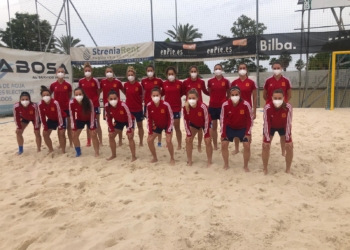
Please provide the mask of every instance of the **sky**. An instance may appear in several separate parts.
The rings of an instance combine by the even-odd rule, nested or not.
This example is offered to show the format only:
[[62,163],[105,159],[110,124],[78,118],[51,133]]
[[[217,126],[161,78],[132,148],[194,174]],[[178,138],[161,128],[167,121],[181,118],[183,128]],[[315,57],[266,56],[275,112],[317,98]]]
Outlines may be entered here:
[[[151,0],[130,0],[126,1],[118,0],[86,0],[82,1],[72,1],[93,36],[98,46],[111,46],[152,41],[150,5]],[[256,0],[235,1],[231,0],[212,1],[206,0],[177,0],[177,20],[179,24],[191,23],[204,36],[196,41],[217,39],[217,34],[232,36],[230,29],[234,21],[243,14],[253,19],[256,19]],[[301,5],[297,5],[297,0],[259,0],[259,21],[267,26],[266,34],[292,32],[300,32],[294,29],[301,28],[301,11]],[[164,33],[176,24],[175,11],[175,0],[152,0],[153,7],[154,41],[164,41],[168,36]],[[85,46],[94,46],[93,42],[73,9],[71,7],[71,29],[73,37],[80,38]],[[327,10],[316,10],[311,12],[311,27],[332,25],[336,24],[331,11]],[[9,0],[11,18],[17,12],[24,12],[35,13],[35,0]],[[8,21],[7,0],[0,0],[0,28],[4,29]],[[63,1],[53,1],[37,0],[58,16]],[[56,17],[39,4],[38,11],[41,19],[46,19],[53,25],[56,21]],[[65,25],[59,25],[55,31],[55,36],[67,35]],[[350,7],[344,9],[343,14],[344,24],[350,24]],[[329,31],[338,29],[334,28],[313,29],[312,31]],[[298,57],[294,56],[292,61],[296,61]],[[307,25],[307,18],[305,18],[305,25]],[[65,20],[63,13],[61,18]],[[60,20],[58,24],[64,24]]]

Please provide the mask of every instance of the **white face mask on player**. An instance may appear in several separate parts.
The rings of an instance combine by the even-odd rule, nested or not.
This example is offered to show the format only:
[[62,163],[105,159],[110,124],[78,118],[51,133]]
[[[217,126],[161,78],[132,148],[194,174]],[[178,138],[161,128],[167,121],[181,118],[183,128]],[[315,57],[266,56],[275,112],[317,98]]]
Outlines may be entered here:
[[283,100],[273,100],[273,103],[276,108],[278,108],[282,106],[283,102]]

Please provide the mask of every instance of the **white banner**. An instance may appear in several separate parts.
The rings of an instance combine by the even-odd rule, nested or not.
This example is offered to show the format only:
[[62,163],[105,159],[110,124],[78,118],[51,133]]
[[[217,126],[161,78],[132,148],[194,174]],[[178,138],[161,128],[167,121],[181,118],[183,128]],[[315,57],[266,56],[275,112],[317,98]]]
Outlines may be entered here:
[[102,47],[79,47],[71,48],[71,56],[72,64],[78,65],[82,65],[86,62],[97,65],[108,64],[128,63],[133,62],[149,61],[154,59],[154,42],[148,42],[146,43],[141,43],[135,44],[114,46]]
[[306,10],[311,9],[321,9],[335,7],[341,7],[350,6],[350,0],[304,0],[304,7]]
[[56,74],[56,69],[61,66],[65,68],[66,72],[65,79],[71,83],[72,83],[71,61],[69,56],[65,55],[40,52],[31,52],[27,51],[3,48],[0,48],[0,115],[6,115],[12,113],[13,104],[19,101],[19,97],[22,92],[26,91],[30,93],[33,102],[37,102],[41,99],[40,94],[40,86],[43,85],[48,86],[57,79]]

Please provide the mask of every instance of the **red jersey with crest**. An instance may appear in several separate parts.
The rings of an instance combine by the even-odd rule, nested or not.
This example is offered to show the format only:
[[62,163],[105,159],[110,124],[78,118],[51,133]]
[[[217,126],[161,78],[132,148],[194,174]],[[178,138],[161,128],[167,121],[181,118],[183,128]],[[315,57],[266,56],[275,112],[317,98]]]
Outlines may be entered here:
[[99,95],[98,92],[100,88],[100,84],[97,78],[92,78],[89,80],[85,79],[87,78],[83,78],[79,80],[79,84],[78,86],[82,88],[88,97],[93,103],[94,107],[100,107],[99,99]]
[[232,82],[231,87],[236,86],[240,88],[241,94],[241,98],[248,102],[252,108],[252,95],[253,91],[257,89],[257,86],[255,82],[249,78],[247,78],[243,81],[239,78]]
[[205,82],[201,79],[197,77],[197,78],[194,82],[191,78],[187,78],[187,79],[183,81],[183,94],[186,95],[186,101],[187,99],[187,93],[193,88],[197,90],[198,92],[199,97],[199,101],[203,101],[202,98],[202,90],[203,92],[203,93],[209,96],[209,93],[205,86]]
[[286,102],[285,108],[281,107],[282,108],[276,108],[272,102],[270,102],[265,105],[264,112],[264,142],[269,143],[271,142],[271,138],[270,133],[271,128],[276,129],[285,129],[285,138],[287,143],[292,141],[291,135],[292,125],[292,108],[291,104],[287,103]]
[[90,112],[86,114],[83,113],[82,105],[78,103],[76,99],[72,99],[70,102],[69,107],[71,123],[71,127],[73,131],[76,131],[77,129],[76,122],[77,120],[86,122],[89,121],[90,123],[89,128],[90,130],[94,130],[96,129],[94,125],[95,123],[96,118],[94,108],[94,106],[91,100],[90,99],[91,112]]
[[212,78],[208,80],[208,90],[210,94],[210,96],[209,107],[214,108],[221,108],[222,104],[227,100],[227,91],[229,90],[230,86],[229,82],[226,78],[222,77],[219,79],[215,77]]
[[151,100],[152,102],[151,93],[152,89],[155,87],[159,87],[160,91],[161,91],[163,86],[163,82],[160,78],[156,78],[154,77],[152,78],[146,78],[142,79],[141,84],[144,90],[144,104],[147,105]]
[[124,84],[124,88],[126,97],[126,103],[129,108],[131,112],[138,112],[142,111],[142,106],[143,90],[142,85],[138,82],[137,81],[133,84],[129,83],[131,82],[127,82]]
[[117,79],[113,78],[112,77],[110,81],[107,77],[106,79],[101,80],[100,85],[101,89],[103,93],[103,102],[104,104],[108,102],[108,93],[113,89],[115,90],[117,94],[118,100],[120,100],[120,91],[124,91],[122,83]]
[[227,137],[226,132],[226,126],[228,126],[233,129],[242,129],[246,128],[246,130],[245,134],[247,135],[251,135],[252,125],[253,127],[253,121],[252,112],[250,104],[246,101],[242,99],[238,102],[237,106],[234,106],[233,101],[229,100],[223,103],[220,117],[221,129],[221,135],[222,139]]
[[71,98],[72,93],[72,89],[71,84],[65,81],[64,81],[61,83],[60,84],[57,80],[56,82],[53,82],[50,86],[50,90],[54,95],[54,99],[59,102],[60,106],[62,110],[68,110],[69,108],[69,102]]
[[179,80],[176,79],[174,82],[169,82],[171,81],[167,80],[163,83],[162,96],[165,96],[163,100],[170,104],[171,107],[173,112],[181,112],[182,102],[181,98],[183,95],[183,89],[182,87],[183,83]]
[[63,119],[66,118],[66,113],[62,110],[61,109],[59,104],[56,100],[52,99],[51,99],[49,104],[45,103],[42,99],[38,104],[39,108],[39,112],[42,124],[43,124],[44,131],[48,131],[46,116],[49,120],[58,122],[58,129],[63,129]]
[[105,103],[106,117],[106,121],[110,132],[115,132],[114,124],[113,122],[113,118],[115,123],[128,123],[127,129],[127,133],[132,133],[133,122],[134,118],[130,111],[128,107],[124,102],[120,101],[118,101],[116,107],[111,106],[109,103]]
[[40,122],[38,107],[36,103],[31,103],[26,107],[24,107],[20,102],[16,102],[18,103],[15,103],[13,109],[14,121],[18,129],[22,129],[22,125],[21,123],[22,119],[24,119],[28,121],[32,121],[34,126],[34,130],[39,130]]
[[210,128],[211,119],[209,114],[207,105],[202,102],[198,101],[196,106],[195,108],[191,107],[189,108],[189,112],[187,112],[186,107],[183,107],[184,124],[187,136],[187,137],[191,137],[192,135],[190,127],[190,123],[197,127],[203,128],[204,138],[209,138],[210,136],[209,130]]
[[171,134],[174,122],[174,118],[172,109],[170,106],[170,104],[165,101],[161,100],[160,101],[158,107],[157,107],[153,101],[148,103],[147,106],[147,126],[149,135],[153,134],[153,130],[157,127],[165,130],[167,134]]
[[268,78],[265,83],[264,88],[267,92],[267,96],[266,103],[271,102],[272,102],[272,99],[273,91],[277,89],[282,89],[284,93],[285,99],[286,102],[290,101],[288,100],[287,91],[291,89],[291,84],[289,79],[283,76],[282,75],[278,81],[275,77],[276,76],[271,76],[273,77]]

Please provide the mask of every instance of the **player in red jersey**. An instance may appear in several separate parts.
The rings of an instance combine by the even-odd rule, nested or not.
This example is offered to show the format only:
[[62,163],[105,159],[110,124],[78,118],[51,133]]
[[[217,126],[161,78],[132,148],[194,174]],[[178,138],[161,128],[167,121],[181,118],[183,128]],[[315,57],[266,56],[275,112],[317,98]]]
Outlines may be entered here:
[[[97,127],[97,133],[99,142],[102,147],[102,132],[100,124],[100,104],[99,99],[101,91],[100,84],[98,80],[98,79],[92,77],[92,68],[89,62],[84,63],[84,72],[85,78],[80,79],[79,82],[78,86],[83,89],[89,99],[93,102],[95,115],[96,115]],[[89,128],[87,128],[87,136],[88,140],[86,146],[91,146],[91,139],[90,135]]]
[[124,85],[125,94],[126,98],[126,104],[129,108],[132,115],[135,117],[138,129],[138,133],[140,141],[140,146],[143,146],[143,141],[144,131],[142,122],[144,118],[143,110],[142,107],[143,89],[141,84],[137,81],[136,80],[136,73],[135,69],[131,66],[129,66],[127,70],[127,77],[128,81]]
[[177,150],[181,150],[182,140],[182,133],[180,127],[180,123],[182,103],[181,97],[183,96],[183,92],[182,83],[180,80],[176,79],[177,71],[174,67],[171,66],[166,69],[166,75],[168,79],[163,83],[162,96],[165,96],[164,101],[168,103],[171,107],[173,113],[174,119],[174,126],[176,134],[176,136],[178,144]]
[[221,121],[221,130],[222,150],[222,154],[224,161],[224,170],[229,168],[228,158],[229,160],[228,146],[229,148],[229,142],[233,142],[234,138],[238,137],[241,142],[243,142],[244,152],[243,156],[244,162],[244,170],[249,173],[248,163],[250,156],[250,152],[251,132],[253,124],[253,120],[252,111],[249,103],[241,98],[241,94],[240,90],[236,85],[230,89],[230,99],[223,103],[220,121]]
[[108,95],[108,101],[105,105],[106,115],[106,119],[108,127],[109,137],[109,141],[112,153],[112,156],[107,159],[108,161],[116,158],[116,145],[115,138],[117,134],[121,134],[125,126],[126,127],[130,150],[132,155],[131,162],[135,161],[137,159],[136,156],[135,142],[133,138],[134,136],[134,118],[129,110],[128,106],[123,102],[119,98],[116,92],[112,89]]
[[71,98],[72,94],[72,89],[71,84],[64,79],[65,73],[65,69],[61,67],[58,67],[56,73],[57,77],[57,81],[56,81],[51,84],[49,90],[50,88],[51,93],[53,93],[53,97],[60,105],[61,110],[62,110],[66,113],[67,119],[67,131],[69,142],[71,148],[73,146],[72,141],[72,136],[70,123],[69,106],[69,102]]
[[87,95],[82,88],[78,87],[79,88],[74,89],[74,99],[71,100],[69,104],[69,109],[70,111],[73,141],[76,152],[76,157],[78,157],[82,154],[81,151],[79,136],[80,136],[82,130],[86,125],[89,129],[90,137],[91,138],[95,153],[95,157],[99,157],[99,144],[97,136],[96,127],[97,129],[96,115],[93,102],[89,99]]
[[272,102],[272,95],[275,89],[282,89],[284,93],[285,101],[285,102],[289,102],[292,97],[292,89],[290,80],[282,75],[282,67],[280,63],[279,62],[275,62],[272,66],[273,71],[274,75],[266,80],[265,85],[264,83],[263,97],[266,102],[266,103],[271,102]]
[[[183,81],[183,94],[187,96],[188,91],[194,88],[198,91],[199,97],[199,101],[203,102],[202,96],[202,92],[207,95],[209,96],[209,92],[206,88],[205,83],[202,79],[198,78],[199,72],[197,66],[193,65],[194,66],[190,66],[189,71],[190,77]],[[198,151],[201,152],[201,144],[203,136],[202,130],[198,130]]]
[[267,168],[269,159],[271,142],[276,131],[279,133],[282,153],[286,160],[286,173],[290,173],[290,170],[293,157],[293,151],[292,132],[291,134],[292,126],[292,107],[289,103],[285,101],[284,91],[282,89],[278,89],[273,91],[272,98],[272,102],[266,103],[264,110],[264,127],[263,132],[264,136],[262,148],[262,157],[264,169],[263,170],[266,175],[267,173]]
[[49,155],[53,150],[52,142],[50,137],[52,130],[56,130],[58,127],[58,134],[59,144],[63,154],[65,153],[66,143],[65,130],[66,132],[66,114],[60,107],[59,103],[55,100],[51,98],[51,94],[52,94],[48,88],[44,86],[41,86],[41,92],[42,100],[38,103],[40,117],[42,122],[44,131],[43,132],[44,141],[47,146],[49,150]]
[[13,109],[14,121],[16,125],[16,136],[19,148],[18,153],[20,156],[23,152],[23,146],[24,142],[23,133],[27,126],[28,126],[29,122],[33,123],[35,138],[36,136],[37,152],[41,152],[41,146],[40,123],[40,119],[39,114],[38,107],[36,103],[31,102],[31,95],[27,92],[22,92],[20,96],[19,102],[15,103]]
[[229,93],[229,81],[222,76],[223,70],[221,63],[214,66],[214,71],[215,77],[211,78],[208,82],[208,89],[210,97],[209,106],[209,111],[212,121],[211,135],[213,139],[214,150],[218,150],[217,142],[218,132],[217,134],[218,122],[220,118],[222,104],[227,100]]
[[174,118],[172,110],[169,103],[160,99],[161,95],[160,89],[156,87],[151,91],[152,97],[152,102],[147,103],[147,126],[149,135],[147,140],[149,148],[152,154],[153,158],[150,163],[153,163],[158,161],[156,152],[154,142],[158,135],[162,133],[163,130],[165,130],[167,147],[170,154],[170,165],[175,165],[174,154],[174,148],[172,142],[172,131],[174,122]]
[[[105,71],[106,78],[102,80],[101,80],[100,84],[101,90],[103,94],[103,100],[104,106],[107,102],[108,104],[108,93],[113,89],[117,94],[118,99],[120,99],[120,91],[125,94],[124,88],[121,82],[117,79],[113,77],[114,75],[113,69],[111,67],[107,67]],[[122,135],[121,130],[119,134],[118,133],[119,141],[119,146],[123,145],[122,144]],[[105,120],[105,109],[104,112],[103,110],[104,114],[103,116]]]
[[[156,86],[160,88],[161,91],[162,89],[163,83],[162,79],[156,77],[155,70],[153,65],[148,65],[146,69],[146,71],[147,77],[142,79],[141,84],[143,88],[144,92],[144,116],[146,116],[147,106],[148,103],[152,101],[151,96],[151,90]],[[159,135],[158,138],[158,147],[161,147],[161,135]]]
[[[248,68],[246,64],[244,63],[240,63],[238,67],[239,78],[235,80],[232,82],[231,87],[236,86],[240,88],[241,94],[241,98],[249,103],[252,108],[253,115],[253,119],[256,119],[257,96],[257,86],[255,82],[248,77]],[[235,137],[235,151],[231,154],[235,154],[234,155],[239,153],[239,139]]]
[[208,158],[207,165],[209,168],[212,163],[212,157],[213,149],[210,135],[211,119],[209,114],[207,105],[200,101],[199,102],[198,93],[196,89],[193,89],[188,92],[186,105],[183,107],[184,121],[184,125],[186,132],[187,136],[186,141],[186,149],[188,161],[187,164],[188,166],[192,166],[192,158],[193,144],[193,140],[199,130],[203,130],[204,135],[204,139],[206,146],[207,160]]

